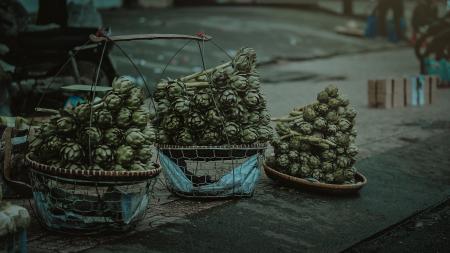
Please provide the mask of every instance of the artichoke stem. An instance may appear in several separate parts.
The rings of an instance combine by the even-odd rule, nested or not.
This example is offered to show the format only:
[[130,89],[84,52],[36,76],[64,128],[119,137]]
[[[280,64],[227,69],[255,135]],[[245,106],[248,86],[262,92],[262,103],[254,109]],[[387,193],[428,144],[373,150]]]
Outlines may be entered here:
[[302,117],[297,116],[295,117],[286,116],[288,117],[272,118],[271,117],[271,121],[287,122],[289,122]]
[[208,69],[201,72],[196,73],[180,78],[180,80],[185,82],[189,80],[194,79],[200,76],[208,74],[218,69],[225,68],[231,65],[231,61],[226,63],[225,63],[221,65],[217,66],[213,68]]
[[315,145],[324,146],[324,148],[327,146],[335,147],[336,145],[336,144],[328,140],[311,136],[305,136],[295,131],[291,130],[290,129],[290,133],[287,135],[281,137],[280,140],[282,140],[288,138],[292,136],[298,136],[301,140],[309,142],[311,144]]
[[41,112],[55,114],[59,114],[61,113],[57,110],[45,108],[36,107],[38,108],[35,108],[36,113],[37,112]]

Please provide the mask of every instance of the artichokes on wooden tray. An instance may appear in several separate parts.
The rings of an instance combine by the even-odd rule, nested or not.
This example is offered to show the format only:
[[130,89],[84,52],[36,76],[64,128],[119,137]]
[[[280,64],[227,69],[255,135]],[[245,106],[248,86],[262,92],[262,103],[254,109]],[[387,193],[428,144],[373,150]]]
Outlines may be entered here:
[[355,123],[356,112],[354,108],[349,105],[349,100],[339,93],[338,88],[331,84],[317,95],[317,102],[306,106],[302,108],[293,110],[288,117],[276,119],[277,123],[276,130],[279,137],[272,142],[275,155],[267,160],[268,165],[281,172],[295,177],[304,178],[325,183],[338,184],[348,184],[355,183],[355,175],[357,170],[353,167],[358,150],[357,146],[354,144],[356,136]]
[[150,123],[150,114],[144,107],[144,100],[143,91],[134,84],[131,77],[123,76],[115,79],[112,84],[113,89],[105,95],[101,101],[94,104],[81,104],[72,109],[67,109],[62,111],[47,122],[41,124],[30,146],[31,157],[35,160],[44,164],[73,169],[110,170],[148,170],[153,168],[150,162],[152,155],[151,145],[155,142],[155,130]]
[[208,70],[175,80],[164,81],[159,84],[154,96],[155,97],[158,117],[153,121],[157,129],[157,142],[161,144],[182,145],[218,145],[231,144],[235,145],[242,144],[265,143],[272,139],[272,129],[270,125],[270,116],[267,111],[265,99],[260,90],[259,76],[256,70],[256,52],[250,48],[241,48],[230,62]]

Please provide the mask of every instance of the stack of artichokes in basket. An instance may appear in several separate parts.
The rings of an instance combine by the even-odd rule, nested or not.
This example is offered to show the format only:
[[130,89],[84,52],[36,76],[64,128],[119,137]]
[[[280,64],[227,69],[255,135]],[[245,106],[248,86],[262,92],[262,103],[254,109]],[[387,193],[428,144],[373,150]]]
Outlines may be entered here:
[[155,165],[151,162],[152,152],[152,145],[155,140],[155,131],[149,123],[149,114],[144,108],[144,96],[141,88],[135,86],[131,78],[124,76],[114,79],[112,85],[113,89],[104,96],[102,100],[93,104],[88,103],[80,104],[72,109],[65,109],[38,128],[34,139],[30,142],[30,151],[32,159],[47,165],[70,169],[113,170],[117,171],[128,170],[139,171],[152,169]]
[[354,143],[356,135],[356,131],[354,128],[356,113],[355,109],[349,105],[349,100],[338,93],[338,89],[332,85],[319,93],[316,102],[305,107],[292,111],[288,117],[276,119],[278,122],[276,126],[276,130],[280,138],[273,141],[275,156],[268,159],[268,164],[281,172],[297,177],[326,183],[337,184],[348,184],[355,183],[355,175],[357,170],[353,167],[358,150]]
[[158,143],[176,145],[204,145],[245,144],[264,143],[272,139],[272,129],[270,125],[270,116],[267,111],[265,98],[261,95],[259,76],[255,69],[256,63],[256,52],[250,48],[241,48],[230,62],[208,70],[175,80],[166,80],[159,84],[155,96],[157,116],[153,122],[158,131],[157,135]]

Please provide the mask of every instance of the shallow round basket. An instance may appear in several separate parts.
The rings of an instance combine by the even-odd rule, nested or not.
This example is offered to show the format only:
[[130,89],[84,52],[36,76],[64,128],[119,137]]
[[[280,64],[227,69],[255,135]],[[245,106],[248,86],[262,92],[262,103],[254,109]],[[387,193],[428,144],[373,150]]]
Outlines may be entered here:
[[265,163],[263,165],[266,175],[270,178],[283,184],[294,187],[296,188],[314,192],[318,192],[326,194],[343,195],[351,194],[355,194],[359,192],[359,190],[367,184],[367,178],[359,172],[355,175],[356,184],[330,184],[318,182],[312,182],[305,179],[300,178],[288,175],[275,170],[270,167]]
[[134,181],[143,180],[151,178],[158,176],[161,171],[160,166],[156,163],[156,168],[142,171],[117,171],[95,170],[66,169],[58,167],[46,165],[36,161],[30,158],[30,154],[26,154],[26,160],[30,165],[31,169],[36,171],[55,176],[58,176],[70,179],[81,179],[89,181]]

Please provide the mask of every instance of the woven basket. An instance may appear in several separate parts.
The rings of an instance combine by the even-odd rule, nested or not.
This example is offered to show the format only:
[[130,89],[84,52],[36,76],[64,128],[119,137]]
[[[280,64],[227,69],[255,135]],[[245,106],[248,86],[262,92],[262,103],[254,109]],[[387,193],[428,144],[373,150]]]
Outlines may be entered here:
[[270,178],[274,180],[293,187],[300,189],[328,194],[340,195],[353,194],[358,193],[361,188],[367,184],[367,180],[365,176],[358,172],[355,176],[356,184],[330,184],[318,182],[312,182],[305,179],[300,178],[288,175],[275,170],[270,167],[265,163],[263,165],[266,175]]

